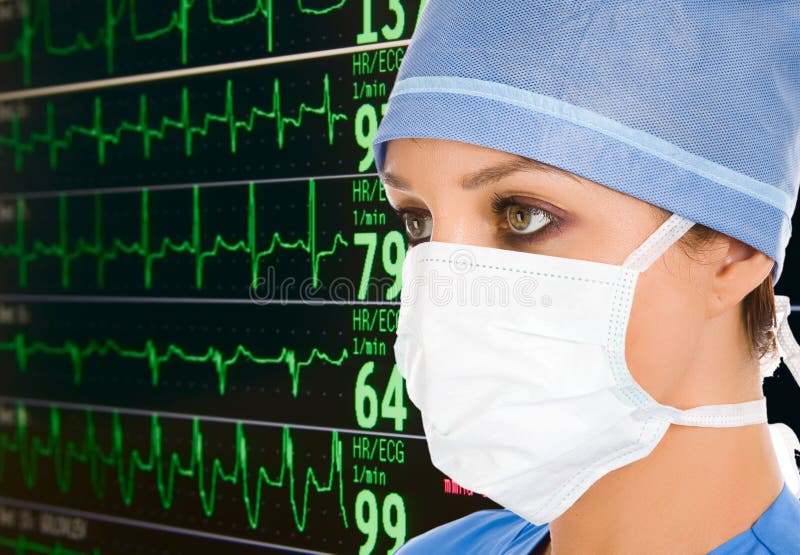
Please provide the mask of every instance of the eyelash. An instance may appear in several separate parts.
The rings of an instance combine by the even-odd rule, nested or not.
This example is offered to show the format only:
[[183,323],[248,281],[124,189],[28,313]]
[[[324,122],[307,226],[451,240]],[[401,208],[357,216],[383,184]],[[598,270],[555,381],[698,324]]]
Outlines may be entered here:
[[[548,221],[544,226],[532,232],[522,233],[506,230],[502,231],[506,241],[513,242],[532,243],[560,230],[560,222],[553,214],[539,207],[529,203],[521,202],[509,196],[504,196],[495,192],[492,195],[491,208],[493,213],[498,216],[503,216],[508,208],[512,206],[524,206],[535,214],[544,216]],[[420,214],[424,212],[419,209],[393,208],[404,227],[403,232],[410,246],[412,247],[428,239],[414,240],[408,236],[404,216],[408,214]]]
[[[507,241],[514,242],[530,243],[540,240],[559,229],[559,221],[553,214],[539,207],[532,204],[515,200],[514,197],[504,196],[496,192],[492,193],[491,209],[497,216],[504,216],[507,209],[513,206],[522,206],[529,210],[534,214],[543,216],[549,222],[537,230],[530,232],[522,233],[506,230],[503,232]],[[505,221],[507,225],[507,218]]]

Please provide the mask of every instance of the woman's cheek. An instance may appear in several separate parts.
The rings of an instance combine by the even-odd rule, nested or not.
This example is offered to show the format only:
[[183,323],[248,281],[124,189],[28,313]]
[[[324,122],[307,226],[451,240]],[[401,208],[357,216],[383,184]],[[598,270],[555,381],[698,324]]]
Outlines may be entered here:
[[681,387],[687,371],[690,367],[701,328],[703,310],[700,296],[682,279],[669,272],[656,268],[639,275],[626,336],[626,359],[629,370],[639,385],[660,403],[676,406],[683,404],[680,398]]

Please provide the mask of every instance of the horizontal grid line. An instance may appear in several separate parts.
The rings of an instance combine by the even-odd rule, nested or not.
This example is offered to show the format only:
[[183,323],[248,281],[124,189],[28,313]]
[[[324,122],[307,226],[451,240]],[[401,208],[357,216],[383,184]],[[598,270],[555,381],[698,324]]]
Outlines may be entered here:
[[55,513],[108,523],[192,536],[259,547],[283,550],[287,552],[320,555],[328,555],[328,552],[305,549],[292,546],[237,537],[145,521],[65,507],[0,496],[0,505],[4,505],[43,512]]
[[126,85],[132,85],[185,77],[191,77],[200,75],[287,63],[345,55],[361,52],[408,46],[411,39],[404,39],[395,41],[330,49],[233,62],[127,76],[60,85],[10,91],[0,93],[0,102],[4,102],[79,92],[88,90],[101,89]]
[[108,413],[113,412],[135,416],[149,417],[155,415],[166,418],[185,420],[197,419],[202,421],[229,424],[235,424],[240,423],[251,426],[279,428],[288,427],[293,430],[299,430],[323,432],[329,433],[336,432],[352,435],[363,435],[425,441],[425,435],[408,434],[393,432],[381,432],[348,428],[318,426],[285,422],[234,418],[165,411],[139,409],[102,405],[65,402],[54,400],[13,397],[0,395],[0,402],[8,404],[21,403],[28,406],[43,408],[54,407],[74,411],[89,410]]
[[268,302],[246,298],[221,298],[163,297],[153,296],[149,297],[129,296],[97,295],[69,295],[0,293],[0,302],[33,303],[132,303],[169,304],[251,304],[261,307],[290,306],[307,306],[311,307],[334,306],[400,306],[400,301],[384,301],[352,300],[348,301],[326,300],[310,300],[294,299],[274,300]]
[[136,193],[146,188],[152,191],[186,189],[196,186],[202,188],[236,186],[242,186],[250,183],[259,184],[277,184],[297,182],[303,182],[311,180],[319,181],[340,180],[360,178],[371,178],[378,177],[378,173],[361,173],[357,174],[333,174],[327,175],[243,180],[216,181],[204,182],[193,182],[157,185],[145,185],[91,188],[70,190],[56,190],[20,193],[0,193],[0,200],[11,200],[18,197],[27,198],[40,198],[55,197],[62,194],[66,196],[82,196],[94,194]]

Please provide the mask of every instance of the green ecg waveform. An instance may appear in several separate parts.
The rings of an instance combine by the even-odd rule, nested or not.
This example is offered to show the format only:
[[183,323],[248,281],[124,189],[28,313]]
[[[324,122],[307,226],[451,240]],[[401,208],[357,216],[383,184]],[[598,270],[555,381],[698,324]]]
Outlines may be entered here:
[[145,454],[136,449],[125,450],[125,429],[118,413],[112,412],[109,446],[104,448],[98,436],[93,412],[86,409],[86,427],[82,438],[77,441],[65,439],[62,429],[60,410],[50,408],[49,431],[46,437],[33,436],[28,432],[26,407],[18,404],[15,431],[0,433],[0,481],[6,480],[6,457],[10,455],[18,458],[24,484],[31,489],[37,486],[42,459],[49,459],[58,488],[63,494],[70,493],[73,480],[73,465],[80,464],[87,468],[93,493],[99,499],[105,499],[109,472],[114,472],[121,500],[127,507],[133,504],[139,474],[149,474],[154,481],[163,509],[171,509],[177,478],[196,481],[197,495],[206,518],[215,514],[218,485],[222,482],[240,488],[241,499],[249,526],[253,529],[259,526],[265,487],[282,489],[288,486],[288,495],[295,526],[300,533],[306,529],[310,491],[328,493],[338,489],[338,501],[344,526],[348,526],[344,498],[342,456],[342,443],[336,431],[331,432],[330,467],[325,482],[321,482],[312,468],[307,468],[303,477],[302,500],[296,500],[297,483],[293,441],[288,427],[283,428],[279,470],[271,475],[263,465],[253,471],[248,462],[248,444],[242,423],[236,422],[233,461],[227,465],[219,458],[206,459],[204,439],[198,418],[192,419],[192,435],[188,456],[184,457],[164,446],[164,434],[158,415],[152,414],[150,421],[150,450]]
[[316,235],[316,183],[311,179],[308,184],[308,238],[289,241],[282,240],[279,232],[274,232],[265,248],[259,248],[256,227],[257,206],[254,183],[248,183],[248,227],[246,240],[228,241],[216,234],[211,245],[205,248],[202,244],[200,190],[196,185],[192,189],[192,211],[191,240],[181,241],[165,236],[158,247],[150,248],[149,189],[142,189],[140,205],[141,209],[140,241],[126,242],[116,238],[108,243],[104,237],[102,198],[100,194],[94,194],[94,209],[93,242],[81,237],[73,245],[69,245],[67,196],[59,195],[59,238],[55,244],[46,244],[37,240],[27,245],[25,198],[20,196],[16,201],[16,242],[6,245],[0,244],[0,257],[12,257],[18,260],[18,282],[21,287],[28,287],[29,265],[44,257],[54,257],[60,260],[61,288],[70,288],[72,263],[80,257],[87,256],[96,258],[96,280],[99,288],[105,287],[106,263],[120,259],[120,255],[134,255],[144,258],[144,285],[148,290],[152,287],[154,261],[165,259],[170,253],[185,253],[193,255],[195,264],[195,287],[200,291],[204,285],[204,263],[206,259],[216,257],[221,252],[241,252],[250,255],[250,283],[254,286],[258,285],[260,261],[274,254],[277,249],[298,249],[308,253],[311,265],[311,275],[314,287],[319,286],[319,269],[322,258],[335,254],[339,245],[345,246],[349,244],[341,233],[335,233],[330,250],[318,250]]
[[339,358],[334,358],[316,348],[312,348],[311,352],[305,360],[298,360],[295,350],[283,346],[277,357],[259,357],[242,344],[237,345],[232,355],[226,357],[222,350],[211,346],[203,354],[189,354],[179,346],[171,343],[161,350],[152,339],[146,340],[143,349],[132,349],[123,347],[113,340],[98,341],[92,340],[82,347],[70,339],[59,345],[53,345],[38,341],[29,341],[24,333],[18,333],[9,341],[0,343],[0,351],[15,352],[18,369],[23,372],[28,371],[30,358],[35,355],[43,355],[70,358],[73,370],[73,382],[79,386],[83,381],[85,361],[91,357],[107,357],[113,354],[119,357],[146,361],[149,366],[152,386],[159,386],[163,365],[173,360],[179,360],[187,363],[201,365],[212,364],[216,372],[219,395],[225,395],[227,388],[230,368],[244,360],[259,365],[285,365],[291,380],[293,397],[298,398],[301,371],[319,359],[335,366],[341,366],[348,357],[348,351],[343,348]]
[[226,81],[224,110],[220,113],[204,113],[197,124],[192,115],[188,87],[182,87],[180,100],[181,105],[179,118],[162,117],[156,126],[151,127],[148,95],[139,95],[138,117],[134,120],[124,120],[111,129],[105,130],[103,101],[100,97],[94,97],[92,125],[88,126],[72,123],[68,124],[60,135],[56,128],[56,111],[53,101],[47,101],[45,112],[46,120],[44,132],[30,132],[27,138],[23,138],[19,113],[14,111],[10,119],[10,135],[0,135],[0,153],[5,148],[13,151],[15,172],[23,171],[25,156],[33,154],[38,144],[46,145],[50,168],[55,170],[59,163],[59,152],[72,149],[75,138],[81,136],[96,141],[97,160],[100,165],[105,165],[108,144],[118,145],[124,134],[137,134],[141,136],[143,158],[150,159],[153,140],[164,141],[170,129],[182,130],[185,155],[191,158],[195,136],[207,137],[213,124],[225,124],[228,128],[228,137],[231,153],[236,154],[239,132],[253,133],[258,119],[275,120],[278,149],[283,149],[286,126],[301,127],[305,113],[325,116],[329,145],[334,143],[334,126],[337,121],[349,119],[346,114],[334,112],[331,105],[330,82],[329,75],[325,74],[323,80],[323,99],[319,106],[310,106],[304,102],[299,105],[297,117],[285,116],[282,107],[280,81],[277,77],[273,81],[271,105],[269,111],[252,105],[241,119],[237,118],[236,112],[234,86],[231,80]]
[[0,547],[7,548],[13,551],[15,555],[37,554],[42,555],[101,555],[100,548],[95,548],[90,551],[81,551],[68,548],[64,546],[60,541],[56,541],[51,545],[36,542],[28,540],[24,534],[19,534],[15,537],[0,536]]
[[[30,86],[32,82],[34,47],[38,40],[46,56],[65,57],[81,52],[105,49],[106,75],[114,75],[118,31],[127,18],[129,36],[135,42],[153,41],[168,35],[176,34],[180,36],[180,64],[187,65],[189,53],[190,14],[197,4],[203,4],[198,0],[179,0],[177,7],[169,15],[164,25],[148,30],[143,30],[140,24],[136,0],[105,0],[104,24],[91,36],[83,32],[76,32],[72,40],[62,44],[55,44],[54,25],[51,0],[39,0],[34,4],[33,0],[23,0],[20,32],[9,51],[0,53],[0,63],[21,62],[24,87]],[[265,24],[265,53],[273,53],[274,19],[273,0],[254,0],[252,9],[233,16],[222,16],[217,13],[213,0],[207,0],[205,4],[208,23],[217,26],[235,26],[261,18]],[[302,0],[297,0],[297,9],[301,14],[314,15],[323,15],[342,8],[347,0],[340,0],[328,7],[317,9],[305,7]]]

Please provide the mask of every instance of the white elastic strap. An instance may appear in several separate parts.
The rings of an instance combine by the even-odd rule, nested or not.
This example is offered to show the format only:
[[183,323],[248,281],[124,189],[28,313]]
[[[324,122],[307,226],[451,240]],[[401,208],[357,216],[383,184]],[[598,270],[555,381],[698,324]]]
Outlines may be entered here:
[[[781,358],[796,382],[800,386],[800,348],[789,326],[788,319],[791,312],[791,306],[790,299],[783,295],[775,295],[776,319],[775,333],[778,353],[770,363],[769,375],[775,370]],[[795,451],[800,451],[800,442],[792,429],[783,423],[774,423],[769,425],[771,436],[781,471],[790,490],[796,497],[800,492],[800,474],[798,470]]]
[[637,248],[623,261],[623,266],[639,272],[643,272],[690,228],[694,225],[692,221],[674,213],[666,220]]
[[761,399],[739,403],[727,404],[705,405],[683,410],[672,407],[668,407],[671,411],[669,418],[672,423],[681,425],[705,427],[736,427],[767,422],[767,412],[766,399],[762,397]]
[[[778,348],[761,357],[759,362],[760,368],[760,375],[764,378],[772,376],[779,366],[781,362],[782,349],[778,346]],[[771,329],[775,335],[776,344],[778,344],[778,339],[777,334],[778,328],[782,323],[784,318],[788,316],[788,312],[790,309],[790,305],[788,301],[788,297],[774,295],[775,315],[776,326]]]
[[800,386],[800,348],[789,326],[788,317],[791,312],[791,307],[789,297],[782,295],[775,295],[776,313],[776,340],[780,356],[794,378],[796,383]]

